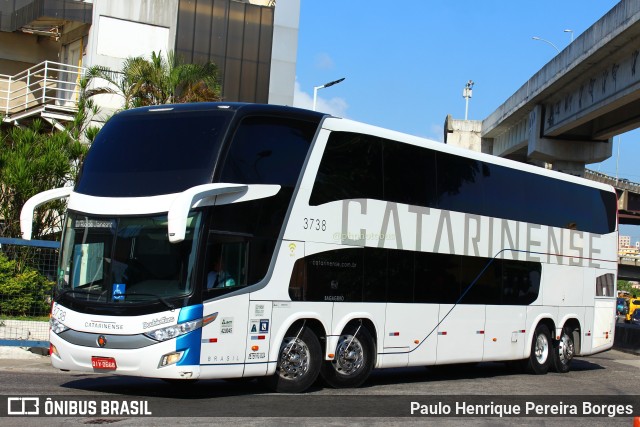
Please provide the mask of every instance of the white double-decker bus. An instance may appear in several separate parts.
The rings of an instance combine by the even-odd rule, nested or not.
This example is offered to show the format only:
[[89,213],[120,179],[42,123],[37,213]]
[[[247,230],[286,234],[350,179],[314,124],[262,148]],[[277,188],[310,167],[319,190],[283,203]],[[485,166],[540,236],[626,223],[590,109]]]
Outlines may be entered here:
[[532,373],[567,372],[573,356],[601,352],[612,347],[614,330],[617,234],[616,194],[610,186],[327,115],[287,107],[226,103],[148,107],[119,113],[106,124],[93,143],[75,187],[49,190],[26,203],[21,220],[25,239],[30,237],[34,208],[50,199],[69,197],[51,320],[51,358],[54,368],[181,380],[220,378],[261,377],[278,392],[302,392],[320,376],[332,387],[358,387],[375,368],[491,361],[518,361]]

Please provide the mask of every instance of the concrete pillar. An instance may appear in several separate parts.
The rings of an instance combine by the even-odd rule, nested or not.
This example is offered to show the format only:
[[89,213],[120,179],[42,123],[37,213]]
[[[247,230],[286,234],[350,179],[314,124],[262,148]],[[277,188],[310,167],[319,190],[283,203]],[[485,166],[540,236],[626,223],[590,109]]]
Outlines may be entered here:
[[484,142],[481,137],[481,133],[482,121],[472,120],[461,120],[453,119],[451,115],[447,115],[445,122],[445,126],[444,143],[460,147],[479,152],[490,153],[489,148],[490,141]]

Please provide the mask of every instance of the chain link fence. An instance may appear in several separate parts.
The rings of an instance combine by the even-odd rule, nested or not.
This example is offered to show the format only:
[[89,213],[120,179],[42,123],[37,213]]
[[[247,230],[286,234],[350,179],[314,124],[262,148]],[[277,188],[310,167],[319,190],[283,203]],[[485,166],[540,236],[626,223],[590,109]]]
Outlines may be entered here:
[[59,242],[45,241],[31,241],[19,239],[0,238],[0,346],[43,347],[48,347],[49,333],[49,325],[47,319],[50,311],[51,303],[52,287],[56,277],[58,252],[60,246]]

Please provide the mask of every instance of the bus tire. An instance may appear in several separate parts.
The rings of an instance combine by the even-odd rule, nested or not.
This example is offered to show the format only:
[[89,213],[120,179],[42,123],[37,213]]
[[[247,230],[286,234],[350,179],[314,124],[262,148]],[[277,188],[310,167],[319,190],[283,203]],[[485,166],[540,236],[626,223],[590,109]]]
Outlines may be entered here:
[[570,365],[575,354],[575,346],[573,338],[573,333],[574,331],[564,326],[560,339],[554,345],[553,369],[559,373],[567,373],[570,369]]
[[308,389],[316,380],[320,370],[322,359],[322,351],[320,343],[315,333],[305,326],[297,326],[288,330],[281,344],[275,374],[264,380],[267,386],[278,393],[300,393]]
[[336,347],[334,360],[330,361],[325,361],[322,365],[320,373],[322,380],[328,385],[334,388],[352,388],[359,387],[369,376],[375,364],[375,344],[370,332],[364,325],[350,325],[341,334]]
[[543,375],[547,373],[553,358],[553,347],[549,330],[547,326],[539,323],[534,332],[532,341],[531,350],[527,365],[527,371],[532,374]]

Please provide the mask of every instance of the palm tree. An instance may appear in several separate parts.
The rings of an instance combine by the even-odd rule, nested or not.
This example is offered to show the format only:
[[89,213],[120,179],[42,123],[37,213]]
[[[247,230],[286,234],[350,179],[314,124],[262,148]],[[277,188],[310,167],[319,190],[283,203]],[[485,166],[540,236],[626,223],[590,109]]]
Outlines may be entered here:
[[160,53],[152,52],[150,60],[143,57],[130,57],[125,60],[121,71],[114,71],[106,67],[96,66],[89,69],[86,76],[88,82],[100,79],[107,81],[108,86],[91,88],[86,90],[85,94],[87,98],[100,94],[120,94],[124,99],[123,109],[152,105],[158,105],[172,103],[215,101],[221,100],[218,78],[218,71],[216,65],[210,62],[203,64],[184,64],[171,50],[165,57]]

